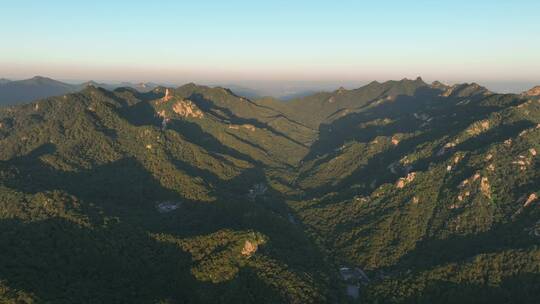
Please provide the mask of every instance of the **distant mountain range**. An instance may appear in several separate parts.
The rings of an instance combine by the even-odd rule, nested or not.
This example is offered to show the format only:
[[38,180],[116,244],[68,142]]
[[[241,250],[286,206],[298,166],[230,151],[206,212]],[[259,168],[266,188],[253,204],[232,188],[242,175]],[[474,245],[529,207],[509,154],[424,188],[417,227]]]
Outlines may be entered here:
[[30,79],[14,81],[4,81],[0,82],[0,104],[16,104],[33,101],[34,100],[47,97],[61,95],[69,92],[73,92],[79,89],[75,86],[60,82],[49,78],[36,76]]
[[[133,88],[141,92],[147,92],[161,85],[153,82],[134,83],[130,82],[112,83],[100,83],[92,81],[76,84],[64,82],[41,76],[36,76],[30,79],[13,81],[5,78],[0,78],[0,105],[11,105],[31,102],[38,99],[75,92],[79,91],[90,85],[111,90],[121,87],[126,87]],[[312,83],[300,82],[282,83],[276,82],[264,83],[255,83],[241,85],[235,84],[215,84],[212,86],[218,86],[227,87],[236,94],[253,100],[267,98],[274,98],[284,101],[288,101],[310,96],[322,92],[330,91],[338,87],[339,83]],[[348,82],[346,87],[354,87],[352,83]],[[494,87],[500,87],[502,84],[495,83]],[[521,83],[516,86],[523,87]],[[439,83],[435,80],[434,84]]]
[[71,93],[79,91],[90,85],[98,87],[102,87],[107,89],[112,90],[118,87],[130,87],[143,92],[149,91],[159,85],[152,83],[141,83],[135,84],[127,82],[115,85],[111,84],[99,83],[93,81],[89,81],[81,84],[69,84],[49,78],[40,76],[36,76],[31,79],[12,81],[5,79],[0,79],[0,105],[10,105],[26,103],[39,99]]
[[[76,92],[81,90],[90,85],[111,90],[121,87],[128,87],[133,88],[141,92],[148,92],[161,84],[151,82],[141,83],[122,82],[114,84],[108,83],[100,83],[93,81],[89,81],[78,84],[70,84],[49,78],[40,76],[36,76],[30,79],[11,81],[5,78],[0,79],[0,105],[10,105],[26,103],[42,98]],[[276,84],[272,86],[264,88],[251,88],[244,86],[231,84],[226,86],[238,95],[253,99],[257,99],[270,96],[273,96],[282,100],[289,100],[310,95],[320,91],[332,88],[334,86],[328,85],[315,89],[305,84],[280,85]]]

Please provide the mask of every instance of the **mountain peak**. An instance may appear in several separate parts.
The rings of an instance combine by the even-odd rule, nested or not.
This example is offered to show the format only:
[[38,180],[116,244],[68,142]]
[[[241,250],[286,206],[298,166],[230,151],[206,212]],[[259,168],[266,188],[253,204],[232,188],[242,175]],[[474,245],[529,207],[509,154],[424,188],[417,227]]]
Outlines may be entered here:
[[432,82],[431,87],[435,88],[436,89],[448,89],[449,87],[449,86],[437,80],[436,80]]
[[88,81],[82,84],[85,87],[92,86],[97,87],[95,86],[100,86],[98,85],[100,84],[95,81],[91,80],[89,81]]
[[475,95],[482,94],[486,95],[492,93],[488,89],[474,82],[472,83],[468,83],[456,84],[450,87],[447,87],[447,90],[441,96],[447,97],[451,96],[458,97],[462,97],[471,96]]
[[341,86],[335,91],[339,94],[341,94],[347,91],[343,86]]
[[46,77],[37,75],[28,80],[31,80],[29,81],[42,82],[57,82],[56,80]]
[[540,96],[540,85],[539,85],[532,88],[527,91],[522,93],[523,95],[528,96]]

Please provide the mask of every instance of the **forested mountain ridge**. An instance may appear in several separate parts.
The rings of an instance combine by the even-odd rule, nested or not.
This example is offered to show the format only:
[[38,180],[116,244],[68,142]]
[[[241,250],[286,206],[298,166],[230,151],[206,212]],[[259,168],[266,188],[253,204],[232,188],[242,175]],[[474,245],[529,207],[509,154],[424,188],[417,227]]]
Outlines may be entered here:
[[76,91],[77,89],[75,86],[49,78],[40,76],[36,76],[30,79],[14,81],[9,81],[5,79],[0,80],[0,105],[18,104],[35,100],[40,98],[58,95]]
[[539,179],[537,154],[540,148],[540,106],[538,99],[494,94],[472,83],[422,95],[398,97],[393,103],[383,104],[322,126],[318,141],[312,147],[313,151],[300,170],[297,185],[311,195],[291,204],[310,232],[346,264],[363,266],[379,283],[372,282],[364,291],[364,298],[398,303],[405,302],[527,302],[538,298],[533,287],[539,283],[540,255],[538,244],[540,216],[537,205]]
[[[229,128],[225,120],[176,95],[165,95],[161,88],[149,93],[140,93],[130,89],[119,89],[113,92],[99,88],[89,87],[81,92],[42,100],[28,105],[4,108],[0,112],[2,192],[1,198],[2,222],[1,244],[11,244],[2,250],[2,298],[6,300],[34,302],[114,302],[123,301],[147,303],[160,301],[206,303],[219,299],[223,302],[313,302],[328,301],[334,297],[331,278],[336,272],[324,268],[323,257],[301,230],[287,220],[287,208],[278,194],[269,189],[257,205],[247,195],[254,184],[267,182],[262,170],[269,164],[278,168],[286,163],[270,158],[263,148],[248,140],[252,133],[260,134],[261,144],[273,132],[254,127]],[[241,253],[247,242],[261,245],[253,257]],[[280,135],[274,135],[277,144],[289,140]],[[164,127],[164,117],[170,120]]]
[[29,79],[17,80],[0,79],[0,105],[12,105],[29,103],[35,100],[71,93],[77,92],[82,90],[89,86],[101,87],[112,90],[118,87],[130,87],[136,89],[141,92],[148,92],[159,85],[152,83],[141,83],[135,84],[126,82],[119,85],[100,83],[93,81],[89,81],[79,84],[73,84],[64,82],[41,76],[36,76]]
[[359,301],[379,303],[536,302],[540,272],[539,179],[537,154],[540,150],[540,104],[537,96],[493,93],[476,84],[448,86],[437,82],[430,85],[419,79],[372,83],[358,89],[319,93],[284,103],[270,99],[250,100],[225,89],[188,84],[177,88],[156,87],[146,93],[123,87],[111,91],[90,85],[82,91],[36,101],[30,104],[0,108],[0,244],[6,244],[0,254],[0,299],[9,302],[266,303],[344,303],[356,300],[347,297],[338,270],[343,265],[363,268],[371,280],[362,290]]

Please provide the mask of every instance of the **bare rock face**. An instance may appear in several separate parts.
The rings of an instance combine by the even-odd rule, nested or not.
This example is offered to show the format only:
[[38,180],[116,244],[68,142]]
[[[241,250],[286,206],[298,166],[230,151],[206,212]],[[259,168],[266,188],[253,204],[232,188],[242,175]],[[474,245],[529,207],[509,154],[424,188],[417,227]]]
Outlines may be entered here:
[[169,89],[167,88],[165,92],[165,96],[162,99],[163,102],[168,102],[172,97],[172,96]]
[[416,175],[416,173],[414,172],[412,172],[408,174],[407,177],[403,178],[400,178],[395,186],[399,189],[403,188],[403,187],[411,182],[415,179]]
[[531,89],[523,93],[523,95],[528,96],[540,96],[540,86],[536,86]]
[[537,200],[538,197],[537,196],[535,193],[531,193],[533,194],[530,194],[528,198],[524,204],[524,205],[522,206],[527,207],[532,203]]
[[229,129],[238,130],[241,128],[247,129],[248,130],[254,132],[256,128],[253,125],[249,124],[237,125],[231,124],[227,126]]
[[480,185],[480,189],[483,194],[488,198],[491,198],[491,189],[489,181],[487,177],[482,177]]
[[256,252],[258,248],[258,244],[257,243],[246,240],[243,248],[242,249],[241,254],[244,256],[250,257],[251,256]]
[[176,102],[173,107],[173,111],[179,115],[185,117],[201,118],[204,116],[202,112],[198,109],[194,103],[189,100],[183,100]]
[[439,94],[444,97],[446,97],[450,96],[453,92],[456,86],[452,86],[447,88],[446,89],[443,93]]
[[479,121],[475,123],[468,129],[467,128],[467,132],[469,135],[476,136],[490,129],[490,124],[488,120],[482,120],[484,121]]
[[243,124],[242,127],[248,130],[253,132],[254,130],[255,132],[255,126],[254,126],[250,124]]

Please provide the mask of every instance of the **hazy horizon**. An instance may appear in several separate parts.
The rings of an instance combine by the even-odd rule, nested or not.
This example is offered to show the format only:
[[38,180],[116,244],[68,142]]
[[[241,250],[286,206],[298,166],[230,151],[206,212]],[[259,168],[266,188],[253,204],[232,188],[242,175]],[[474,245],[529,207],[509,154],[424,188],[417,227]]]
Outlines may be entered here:
[[[189,83],[194,82],[201,85],[226,87],[232,89],[238,93],[251,92],[259,97],[268,96],[279,98],[285,98],[308,95],[315,92],[328,91],[332,91],[342,87],[349,89],[355,89],[363,86],[372,81],[377,81],[382,82],[392,80],[399,80],[404,78],[396,79],[374,79],[362,81],[283,81],[276,80],[270,81],[226,81],[220,82],[204,81],[200,82],[187,80],[178,82],[166,81],[159,82],[150,79],[140,80],[118,80],[96,79],[59,79],[53,78],[47,75],[35,75],[22,78],[11,78],[0,75],[0,79],[4,78],[10,80],[23,80],[32,78],[38,76],[51,78],[65,83],[74,84],[80,84],[85,82],[92,81],[109,85],[119,85],[123,83],[154,83],[165,86],[176,87]],[[439,81],[448,85],[475,82],[496,93],[521,93],[535,86],[540,85],[540,82],[527,81],[519,82],[491,82],[461,81],[449,82],[437,79],[429,79],[421,78],[428,84],[434,81]],[[410,79],[416,79],[411,77]]]
[[374,80],[380,81],[422,77],[428,82],[438,80],[447,83],[477,82],[496,92],[520,92],[540,82],[540,42],[535,38],[540,32],[540,24],[536,20],[540,5],[538,1],[474,1],[455,1],[447,3],[388,1],[373,3],[346,1],[338,4],[320,1],[307,1],[260,3],[249,1],[210,1],[170,3],[128,1],[76,3],[72,1],[19,1],[4,5],[0,15],[0,26],[5,29],[3,46],[0,50],[0,77],[19,79],[40,75],[64,81],[151,82],[174,84],[193,82],[204,84],[236,85],[259,89],[302,85],[311,90],[315,85],[357,87]]

